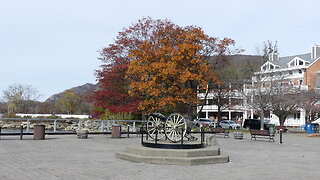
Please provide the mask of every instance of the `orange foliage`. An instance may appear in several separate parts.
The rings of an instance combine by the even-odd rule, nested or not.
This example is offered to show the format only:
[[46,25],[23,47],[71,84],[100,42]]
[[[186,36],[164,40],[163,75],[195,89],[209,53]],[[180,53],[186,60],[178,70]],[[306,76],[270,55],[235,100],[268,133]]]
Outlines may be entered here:
[[212,70],[212,66],[204,58],[213,53],[222,53],[227,50],[226,46],[232,44],[234,40],[228,39],[224,39],[219,41],[215,38],[210,37],[205,34],[201,28],[190,26],[184,28],[171,24],[171,25],[160,28],[147,40],[142,43],[136,48],[130,51],[129,57],[133,59],[128,66],[127,77],[130,81],[130,87],[129,94],[134,96],[138,95],[144,99],[139,105],[139,109],[145,112],[149,112],[162,110],[170,111],[178,106],[189,107],[195,107],[198,103],[197,90],[201,90],[206,89],[209,82],[220,83]]

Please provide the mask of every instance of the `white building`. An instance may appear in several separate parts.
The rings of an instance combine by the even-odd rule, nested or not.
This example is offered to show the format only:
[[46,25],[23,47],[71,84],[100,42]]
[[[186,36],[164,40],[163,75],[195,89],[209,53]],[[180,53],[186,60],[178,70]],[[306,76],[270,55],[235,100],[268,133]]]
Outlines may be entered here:
[[[252,77],[252,85],[244,85],[243,92],[247,92],[254,88],[258,76],[263,88],[269,88],[271,80],[276,80],[283,79],[282,83],[287,86],[298,88],[307,91],[307,90],[320,89],[320,46],[316,45],[311,48],[311,53],[282,57],[281,57],[276,53],[271,54],[268,61],[261,66],[259,72],[256,72],[254,77]],[[239,103],[230,103],[228,108],[222,110],[223,116],[227,119],[237,120],[241,119],[252,118],[256,112],[247,105],[247,99],[242,92],[238,92],[229,100],[231,102],[235,100]],[[286,126],[299,127],[305,124],[305,116],[306,118],[305,110],[300,109],[298,113],[290,115],[286,120],[284,124]],[[211,118],[210,117],[216,118],[218,110],[217,106],[211,103],[214,96],[214,94],[209,92],[206,104],[203,108],[201,117]],[[279,126],[279,118],[271,112],[270,117],[271,122]],[[204,93],[198,95],[202,99],[204,99]],[[198,111],[201,109],[198,106]]]

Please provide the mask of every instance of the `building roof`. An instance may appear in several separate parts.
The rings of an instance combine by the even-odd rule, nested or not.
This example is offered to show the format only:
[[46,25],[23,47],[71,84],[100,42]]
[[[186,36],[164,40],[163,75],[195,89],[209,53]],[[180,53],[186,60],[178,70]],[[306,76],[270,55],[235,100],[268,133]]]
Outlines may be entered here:
[[285,68],[289,66],[287,65],[290,61],[296,57],[297,57],[309,62],[310,63],[311,63],[316,59],[311,59],[311,53],[306,53],[308,54],[303,54],[291,56],[281,57],[280,56],[279,61],[272,61],[270,62],[276,65],[278,65],[282,68]]

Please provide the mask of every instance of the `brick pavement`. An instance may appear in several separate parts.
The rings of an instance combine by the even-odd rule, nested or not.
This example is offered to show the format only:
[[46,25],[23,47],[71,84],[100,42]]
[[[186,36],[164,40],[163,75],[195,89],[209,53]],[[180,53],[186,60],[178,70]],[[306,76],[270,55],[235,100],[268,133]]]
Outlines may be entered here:
[[191,166],[159,165],[129,162],[115,158],[114,153],[123,151],[125,147],[139,144],[140,139],[134,136],[131,138],[112,139],[109,135],[89,135],[89,139],[77,139],[75,135],[59,135],[46,136],[46,140],[37,141],[32,140],[32,136],[24,136],[24,140],[20,141],[18,136],[4,137],[0,140],[0,179],[12,180],[29,179],[66,179],[70,180],[75,179],[164,179],[276,179],[320,179],[320,175],[319,164],[320,138],[310,138],[303,134],[284,134],[284,144],[279,144],[279,135],[276,136],[276,143],[268,142],[264,140],[254,141],[250,140],[249,134],[244,134],[244,140],[235,140],[231,134],[230,138],[222,138],[218,137],[217,140],[222,152],[229,155],[231,162],[222,164]]

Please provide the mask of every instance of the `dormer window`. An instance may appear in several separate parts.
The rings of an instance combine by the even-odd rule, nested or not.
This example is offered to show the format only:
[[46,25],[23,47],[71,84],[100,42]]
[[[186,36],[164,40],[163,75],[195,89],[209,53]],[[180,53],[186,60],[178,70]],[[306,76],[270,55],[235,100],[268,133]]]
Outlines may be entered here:
[[308,62],[303,60],[303,59],[297,57],[293,59],[288,63],[289,68],[290,67],[299,66],[306,65],[307,63]]
[[292,61],[290,64],[290,66],[295,66],[295,61]]
[[261,66],[261,71],[273,70],[277,68],[279,68],[279,66],[274,64],[270,62],[266,62],[265,64]]
[[304,64],[303,61],[299,60],[299,65],[303,65]]
[[274,66],[270,64],[270,69],[274,69]]

